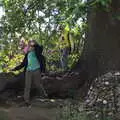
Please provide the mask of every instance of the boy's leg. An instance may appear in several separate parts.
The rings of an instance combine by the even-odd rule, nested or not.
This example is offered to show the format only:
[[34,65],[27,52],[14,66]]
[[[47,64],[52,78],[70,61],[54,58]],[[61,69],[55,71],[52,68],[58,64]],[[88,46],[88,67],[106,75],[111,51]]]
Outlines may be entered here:
[[30,98],[30,92],[32,80],[32,72],[28,71],[26,71],[25,76],[25,85],[24,94],[24,98],[25,102],[29,102]]
[[41,83],[41,74],[40,70],[36,70],[35,72],[34,70],[33,81],[39,93],[39,95],[44,96],[42,97],[47,97],[47,94],[42,84]]

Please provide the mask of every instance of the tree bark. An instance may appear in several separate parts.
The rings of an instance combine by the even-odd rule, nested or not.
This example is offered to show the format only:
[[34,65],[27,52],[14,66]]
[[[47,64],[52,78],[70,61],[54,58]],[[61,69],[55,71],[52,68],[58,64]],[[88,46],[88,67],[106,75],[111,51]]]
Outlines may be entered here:
[[[120,11],[120,1],[118,0],[112,0],[109,11],[107,11],[100,9],[103,7],[96,9],[91,9],[88,13],[88,31],[86,35],[86,39],[84,49],[81,57],[77,65],[74,69],[76,71],[81,71],[86,73],[87,77],[86,79],[88,83],[89,80],[90,84],[92,79],[100,75],[109,71],[111,71],[120,70],[120,57],[119,53],[120,49],[120,19],[118,19]],[[82,76],[85,77],[86,77],[86,76]]]

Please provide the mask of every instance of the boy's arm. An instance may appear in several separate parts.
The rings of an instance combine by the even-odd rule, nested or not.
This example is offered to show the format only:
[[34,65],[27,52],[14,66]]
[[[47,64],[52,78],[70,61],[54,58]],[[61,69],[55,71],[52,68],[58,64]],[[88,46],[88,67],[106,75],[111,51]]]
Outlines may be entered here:
[[44,56],[42,56],[42,58],[41,65],[42,63],[41,68],[41,72],[44,73],[46,72],[46,60]]
[[42,73],[45,73],[46,71],[46,61],[44,56],[43,55],[39,55],[38,58],[40,65],[40,69]]

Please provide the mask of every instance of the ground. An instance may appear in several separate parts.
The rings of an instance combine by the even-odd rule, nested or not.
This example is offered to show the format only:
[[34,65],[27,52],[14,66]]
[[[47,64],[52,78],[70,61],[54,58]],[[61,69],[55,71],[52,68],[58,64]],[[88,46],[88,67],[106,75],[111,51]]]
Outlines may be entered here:
[[13,102],[12,104],[12,102],[7,104],[0,105],[1,106],[0,109],[0,120],[56,120],[57,115],[58,111],[58,103],[56,101],[52,100],[46,100],[42,101],[38,100],[33,100],[31,106],[29,107],[20,107],[18,103],[17,104]]
[[[15,100],[19,98],[19,97],[23,95],[24,85],[24,74],[22,73],[17,76],[13,75],[15,74],[7,73],[1,73],[0,76],[0,120],[56,120],[56,116],[58,118],[59,107],[63,106],[65,101],[67,101],[65,99],[66,97],[68,101],[69,98],[73,99],[75,93],[76,97],[74,98],[79,98],[79,95],[81,95],[79,91],[77,93],[76,89],[80,88],[80,86],[84,83],[80,83],[84,80],[81,81],[79,73],[74,73],[70,72],[72,73],[61,74],[57,73],[51,73],[44,75],[43,74],[42,81],[43,85],[47,92],[49,96],[49,98],[60,98],[64,100],[57,99],[56,101],[49,99],[45,101],[41,101],[35,100],[34,89],[31,93],[32,103],[31,108],[24,107],[20,107],[19,104],[22,103]],[[7,100],[7,105],[6,103]]]

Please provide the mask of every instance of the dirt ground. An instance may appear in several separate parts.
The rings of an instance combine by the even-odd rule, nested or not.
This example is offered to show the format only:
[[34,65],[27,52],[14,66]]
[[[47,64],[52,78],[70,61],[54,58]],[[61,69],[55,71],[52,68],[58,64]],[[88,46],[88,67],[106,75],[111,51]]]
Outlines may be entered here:
[[44,100],[40,101],[42,100],[38,100],[36,101],[32,101],[31,106],[27,107],[23,106],[22,107],[18,105],[20,104],[11,103],[6,105],[0,105],[0,120],[56,120],[56,117],[58,113],[58,103],[54,100],[46,100],[46,101]]

